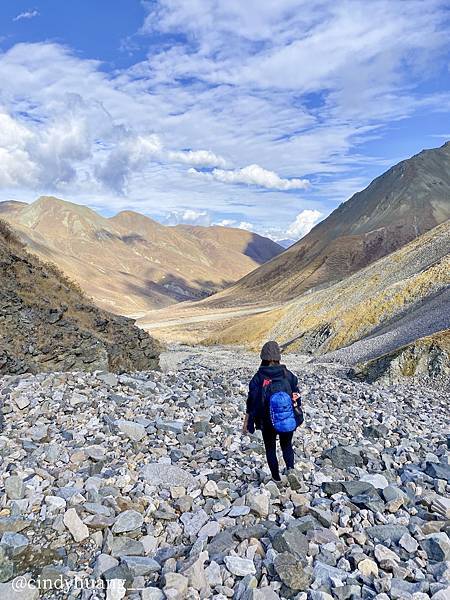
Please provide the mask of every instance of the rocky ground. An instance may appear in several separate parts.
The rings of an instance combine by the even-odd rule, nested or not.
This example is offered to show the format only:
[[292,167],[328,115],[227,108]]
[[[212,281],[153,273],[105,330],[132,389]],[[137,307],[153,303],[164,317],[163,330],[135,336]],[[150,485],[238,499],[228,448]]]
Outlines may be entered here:
[[257,358],[237,351],[207,349],[200,351],[185,348],[162,355],[162,370],[118,375],[107,373],[53,373],[7,376],[0,379],[0,396],[4,405],[4,429],[0,437],[0,484],[2,488],[0,519],[0,599],[66,598],[71,599],[213,599],[272,600],[279,598],[306,600],[356,599],[443,600],[450,598],[450,488],[448,399],[440,391],[412,386],[381,387],[343,378],[338,371],[316,365],[307,365],[302,357],[289,357],[287,364],[298,371],[306,421],[295,437],[297,477],[280,489],[269,479],[259,436],[242,435],[240,429],[245,406],[246,386]]

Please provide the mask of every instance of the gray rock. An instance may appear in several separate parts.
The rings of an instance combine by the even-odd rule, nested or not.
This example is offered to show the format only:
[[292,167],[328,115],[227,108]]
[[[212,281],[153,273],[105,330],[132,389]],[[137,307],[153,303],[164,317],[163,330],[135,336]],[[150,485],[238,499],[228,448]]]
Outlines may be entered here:
[[390,540],[396,543],[398,543],[400,539],[404,534],[409,533],[407,527],[400,525],[378,525],[369,527],[365,530],[371,539],[378,539],[379,541],[384,543]]
[[144,426],[138,423],[124,419],[120,419],[115,422],[116,427],[127,437],[133,441],[139,441],[146,437],[146,431]]
[[308,589],[313,579],[311,567],[303,566],[299,560],[286,551],[275,556],[274,567],[281,580],[286,586],[295,591],[303,591]]
[[27,537],[19,533],[6,532],[2,535],[0,543],[9,549],[9,552],[14,556],[22,554],[29,545],[29,541]]
[[164,600],[165,596],[163,592],[158,588],[154,587],[147,587],[142,590],[141,591],[141,600]]
[[425,472],[426,474],[436,479],[442,479],[450,483],[450,465],[446,464],[438,463],[428,462],[426,463]]
[[408,533],[406,533],[400,538],[399,543],[399,545],[407,551],[407,552],[412,553],[416,552],[418,548],[418,544],[416,540]]
[[145,550],[144,546],[141,541],[131,538],[127,536],[118,536],[113,538],[110,551],[113,557],[120,557],[130,555],[137,556],[141,556],[145,554]]
[[359,449],[351,446],[343,446],[337,445],[324,451],[323,456],[330,459],[334,467],[342,469],[346,469],[357,466],[362,467],[364,463]]
[[131,556],[123,555],[121,558],[121,562],[125,564],[133,574],[135,576],[143,576],[160,571],[161,567],[159,563],[155,560],[153,558],[140,556]]
[[141,472],[141,477],[153,485],[159,485],[167,487],[180,486],[188,488],[193,488],[197,486],[197,482],[193,476],[187,471],[175,465],[171,465],[156,463],[151,463],[144,466]]
[[291,553],[300,559],[305,558],[308,552],[309,544],[307,537],[295,527],[291,527],[287,529],[279,532],[272,538],[273,548],[278,552],[287,552]]
[[186,596],[188,589],[188,578],[178,573],[169,573],[171,572],[165,574],[165,584],[163,589],[166,597],[170,598],[183,600]]
[[142,526],[143,522],[143,516],[138,512],[134,510],[126,510],[118,515],[116,519],[112,528],[113,533],[122,533],[132,531],[138,529]]
[[19,477],[14,475],[7,478],[4,483],[6,493],[7,497],[14,500],[23,498],[25,494],[25,486],[23,480]]
[[421,547],[427,553],[429,560],[440,562],[450,560],[450,539],[447,534],[441,532],[428,535],[422,540],[420,542]]
[[[31,580],[29,576],[20,576],[6,583],[0,583],[0,598],[7,600],[38,600],[40,595],[39,590]],[[25,581],[25,586],[21,585]]]
[[247,559],[236,556],[226,556],[224,559],[225,564],[227,569],[234,575],[243,577],[247,575],[252,575],[256,573],[255,565],[252,560]]
[[63,518],[64,524],[70,532],[75,542],[79,542],[89,537],[89,532],[88,528],[82,521],[74,508],[69,508],[65,513]]
[[209,519],[207,514],[203,509],[199,509],[193,513],[184,513],[180,518],[184,526],[184,531],[187,536],[193,536],[197,535],[200,530],[205,524]]

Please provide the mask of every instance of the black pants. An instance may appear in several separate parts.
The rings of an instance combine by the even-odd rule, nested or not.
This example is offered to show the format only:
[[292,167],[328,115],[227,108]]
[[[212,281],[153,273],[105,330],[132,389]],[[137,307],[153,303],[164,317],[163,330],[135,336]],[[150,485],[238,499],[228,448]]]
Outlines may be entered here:
[[280,444],[284,460],[287,468],[291,470],[294,466],[294,453],[292,445],[293,432],[283,433],[278,433],[271,427],[263,427],[262,432],[268,465],[274,480],[280,480],[279,466],[276,451],[276,439],[279,435]]

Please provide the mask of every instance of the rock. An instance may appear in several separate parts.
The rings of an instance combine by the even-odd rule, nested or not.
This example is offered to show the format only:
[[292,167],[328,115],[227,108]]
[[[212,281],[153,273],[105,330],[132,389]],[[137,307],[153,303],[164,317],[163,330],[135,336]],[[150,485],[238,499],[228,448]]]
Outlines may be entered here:
[[139,441],[143,439],[147,435],[145,428],[141,424],[131,421],[123,419],[119,419],[115,421],[116,427],[127,437],[133,441]]
[[9,552],[12,556],[16,556],[22,554],[29,544],[29,541],[27,537],[19,533],[6,532],[2,535],[0,543],[4,546],[9,548]]
[[[383,545],[377,544],[374,550],[375,557],[379,564],[382,569],[386,571],[392,571],[397,565],[400,561],[400,558],[391,550]],[[358,563],[358,568],[359,570],[360,563]]]
[[158,463],[152,463],[144,466],[141,472],[141,477],[153,485],[161,485],[169,488],[175,486],[183,486],[188,489],[196,487],[197,483],[194,477],[190,473],[175,465],[166,465]]
[[303,591],[308,589],[313,579],[311,567],[303,566],[297,559],[287,552],[283,552],[276,556],[274,562],[274,566],[277,573],[281,580],[286,586],[295,591]]
[[[338,600],[355,600],[361,597],[361,588],[355,584],[351,585],[347,584],[340,586],[336,587],[333,591],[335,595]],[[385,600],[389,600],[388,596]],[[381,597],[379,600],[383,600]]]
[[416,552],[418,548],[418,544],[416,540],[408,533],[406,533],[400,538],[399,543],[399,545],[407,551],[407,552],[412,553]]
[[261,493],[247,495],[246,500],[250,510],[256,514],[261,517],[267,517],[269,513],[270,499],[269,494]]
[[434,594],[431,598],[431,600],[448,600],[449,597],[450,599],[450,586],[440,590]]
[[96,577],[100,577],[104,572],[117,566],[118,566],[119,562],[117,559],[109,555],[101,553],[97,558],[95,564],[94,573]]
[[324,451],[323,456],[330,459],[334,467],[342,469],[346,469],[357,466],[362,468],[363,462],[359,449],[351,446],[342,446],[338,445]]
[[209,480],[205,485],[202,490],[203,496],[207,497],[216,498],[218,493],[218,488],[216,482],[212,480]]
[[165,584],[163,590],[167,598],[179,599],[181,600],[185,598],[188,590],[188,579],[182,575],[178,573],[169,573],[171,572],[165,574]]
[[400,525],[378,525],[369,527],[365,530],[371,539],[376,539],[384,543],[390,540],[396,543],[398,543],[400,539],[403,535],[408,533],[407,527]]
[[21,517],[11,516],[6,517],[0,517],[0,534],[7,532],[13,532],[17,533],[23,530],[31,525],[31,521]]
[[155,423],[158,430],[164,431],[173,432],[171,433],[179,434],[183,433],[184,427],[184,421],[172,421],[164,422],[159,420]]
[[132,555],[135,556],[141,556],[145,554],[145,550],[144,546],[142,542],[134,539],[127,536],[118,536],[113,538],[111,542],[111,555],[115,557],[119,557]]
[[126,510],[118,515],[116,519],[112,528],[113,533],[122,533],[132,531],[141,527],[143,523],[143,519],[142,515],[138,512],[134,510]]
[[107,372],[105,373],[101,373],[97,374],[97,378],[108,386],[115,387],[118,383],[118,378],[115,374]]
[[333,600],[333,596],[332,596],[326,592],[322,591],[316,591],[314,590],[309,592],[309,597],[310,595],[311,600]]
[[247,597],[246,595],[245,600],[280,600],[280,596],[272,589],[268,587],[257,589],[252,589],[248,590]]
[[363,432],[364,437],[373,440],[382,439],[386,437],[388,433],[388,428],[384,425],[380,423],[375,423],[368,426],[364,427]]
[[360,477],[362,481],[369,483],[379,490],[383,490],[389,486],[388,480],[381,474],[366,474]]
[[329,587],[332,585],[336,585],[336,582],[342,585],[346,581],[350,574],[343,570],[329,565],[318,560],[315,561],[313,573],[314,579],[314,584],[320,586],[325,586]]
[[184,513],[180,518],[180,519],[184,526],[184,531],[187,536],[193,536],[197,535],[200,530],[205,524],[209,519],[207,514],[203,509],[199,509],[193,513]]
[[141,590],[141,600],[164,600],[165,596],[163,592],[158,588],[154,587],[147,587]]
[[211,561],[209,565],[205,569],[205,574],[208,584],[213,588],[219,585],[222,585],[223,581],[220,566],[217,562]]
[[420,593],[422,590],[422,583],[412,583],[402,579],[394,577],[391,581],[390,593],[391,597],[395,600],[402,600],[409,595],[410,597],[414,597],[414,595]]
[[5,490],[7,497],[14,500],[21,499],[25,496],[25,486],[23,481],[20,477],[16,476],[10,476],[4,481]]
[[427,554],[429,559],[430,560],[438,562],[450,560],[450,538],[444,532],[427,535],[423,540],[420,541],[420,545]]
[[369,559],[364,559],[358,563],[358,569],[363,576],[368,577],[378,577],[378,566],[373,560]]
[[200,593],[200,597],[205,598],[210,598],[211,592],[205,570],[205,563],[208,558],[208,552],[202,552],[196,560],[187,568],[183,570],[182,574],[188,578],[189,586],[190,587],[196,590]]
[[159,571],[161,568],[160,564],[155,560],[153,558],[140,556],[129,556],[125,555],[121,557],[122,564],[123,562],[133,574],[135,576],[145,576]]
[[227,569],[234,575],[243,577],[247,575],[254,575],[256,572],[255,566],[252,560],[247,559],[236,556],[226,556],[224,559],[225,564]]
[[40,595],[38,587],[36,587],[30,577],[28,575],[17,577],[7,583],[0,583],[0,598],[7,600],[38,600]]
[[450,464],[444,464],[440,463],[426,462],[425,473],[431,477],[437,479],[442,479],[450,483]]
[[71,534],[75,542],[79,542],[89,537],[89,532],[88,528],[81,520],[74,508],[69,508],[65,513],[63,519],[65,525]]
[[247,515],[250,511],[250,507],[248,506],[233,506],[227,515],[233,518]]
[[287,552],[291,553],[300,559],[305,558],[308,552],[309,544],[307,537],[297,528],[293,526],[285,530],[277,532],[272,540],[272,545],[277,552]]

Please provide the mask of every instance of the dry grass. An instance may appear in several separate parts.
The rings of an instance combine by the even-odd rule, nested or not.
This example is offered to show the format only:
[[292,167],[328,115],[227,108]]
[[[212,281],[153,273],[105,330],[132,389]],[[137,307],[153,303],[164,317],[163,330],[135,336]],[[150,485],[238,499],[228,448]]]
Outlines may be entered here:
[[16,234],[8,224],[2,219],[0,219],[0,236],[6,244],[19,248],[23,248],[24,244],[21,242]]

